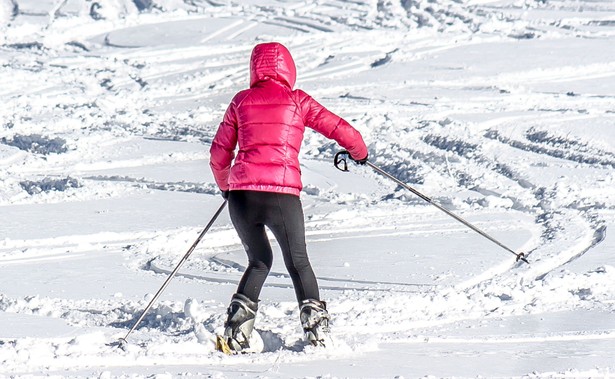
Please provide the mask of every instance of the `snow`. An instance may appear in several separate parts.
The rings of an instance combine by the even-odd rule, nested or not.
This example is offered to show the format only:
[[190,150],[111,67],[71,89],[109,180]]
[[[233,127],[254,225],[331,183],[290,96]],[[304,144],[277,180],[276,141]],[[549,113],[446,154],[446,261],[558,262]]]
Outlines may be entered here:
[[[543,378],[612,377],[615,370],[615,241],[610,232],[615,225],[615,49],[615,4],[605,0],[486,0],[336,1],[116,0],[110,1],[0,0],[0,307],[0,377],[147,378],[197,377],[348,378],[478,377]],[[529,265],[365,166],[351,165],[348,174],[336,170],[332,163],[339,146],[308,130],[302,149],[303,200],[310,257],[332,316],[332,347],[321,349],[303,344],[294,293],[279,253],[261,296],[256,326],[264,351],[228,357],[215,351],[212,339],[222,329],[227,306],[247,261],[225,210],[122,349],[116,347],[223,201],[209,171],[209,145],[232,94],[248,85],[248,58],[254,44],[272,39],[288,45],[299,68],[298,86],[358,127],[369,146],[370,161],[528,258]]]

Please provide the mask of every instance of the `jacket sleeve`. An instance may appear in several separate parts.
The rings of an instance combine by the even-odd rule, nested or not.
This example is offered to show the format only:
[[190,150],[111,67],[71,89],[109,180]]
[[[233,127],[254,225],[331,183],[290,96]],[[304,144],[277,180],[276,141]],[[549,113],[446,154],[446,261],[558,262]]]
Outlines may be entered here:
[[299,102],[304,118],[305,125],[313,129],[326,137],[334,140],[341,146],[348,151],[353,159],[362,159],[367,157],[368,151],[365,143],[360,133],[342,118],[333,113],[320,104],[310,96],[301,90],[297,90],[299,98]]
[[210,152],[210,164],[216,183],[223,192],[229,190],[229,185],[228,181],[230,174],[231,163],[235,156],[235,150],[237,142],[237,120],[234,100],[229,106],[226,111],[211,145]]

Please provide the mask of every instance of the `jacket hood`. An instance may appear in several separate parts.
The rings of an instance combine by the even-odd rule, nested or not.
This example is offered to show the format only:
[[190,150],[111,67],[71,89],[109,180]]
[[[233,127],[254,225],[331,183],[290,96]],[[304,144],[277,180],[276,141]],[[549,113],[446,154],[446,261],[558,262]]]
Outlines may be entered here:
[[253,49],[250,61],[250,88],[259,82],[270,78],[278,81],[286,85],[291,89],[294,87],[296,80],[296,69],[294,61],[288,49],[282,44],[275,42],[257,44]]

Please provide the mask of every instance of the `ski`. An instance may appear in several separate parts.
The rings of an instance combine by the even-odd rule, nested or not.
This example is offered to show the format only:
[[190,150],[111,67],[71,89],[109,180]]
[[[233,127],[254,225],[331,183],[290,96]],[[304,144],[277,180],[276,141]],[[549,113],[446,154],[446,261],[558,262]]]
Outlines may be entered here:
[[265,348],[263,339],[257,331],[253,331],[250,337],[249,341],[249,345],[244,348],[240,350],[236,350],[231,347],[224,335],[216,334],[215,343],[215,350],[221,352],[227,355],[235,355],[239,353],[246,354],[255,353],[259,353],[263,352]]
[[227,355],[233,355],[234,353],[226,341],[224,337],[220,335],[216,335],[215,344],[215,349],[218,351],[223,353]]

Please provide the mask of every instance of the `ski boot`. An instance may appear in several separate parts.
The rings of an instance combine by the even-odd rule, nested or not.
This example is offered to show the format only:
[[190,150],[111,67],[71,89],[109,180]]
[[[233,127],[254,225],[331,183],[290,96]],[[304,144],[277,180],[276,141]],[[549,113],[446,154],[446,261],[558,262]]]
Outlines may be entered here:
[[325,346],[325,342],[330,331],[329,326],[330,317],[326,309],[326,303],[315,299],[308,299],[302,301],[300,305],[300,319],[305,335],[307,341],[315,346]]
[[252,301],[247,297],[241,294],[234,294],[227,310],[228,317],[225,323],[225,329],[223,337],[223,343],[233,352],[240,352],[250,348],[249,342],[254,326],[255,318],[258,306],[257,303]]

